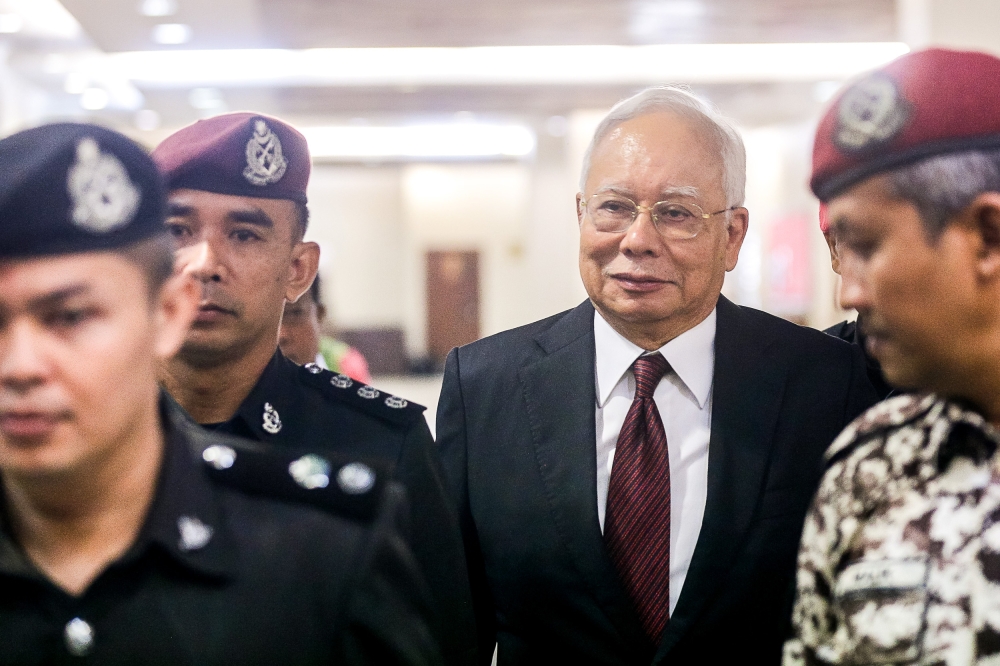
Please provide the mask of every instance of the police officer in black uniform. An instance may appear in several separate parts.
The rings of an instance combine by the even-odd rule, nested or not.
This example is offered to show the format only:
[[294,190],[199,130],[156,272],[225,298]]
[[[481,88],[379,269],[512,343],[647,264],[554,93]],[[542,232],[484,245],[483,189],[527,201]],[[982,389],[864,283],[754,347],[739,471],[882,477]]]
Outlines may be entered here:
[[230,113],[200,121],[169,136],[152,153],[168,183],[168,227],[180,246],[177,263],[202,286],[202,298],[196,318],[180,351],[163,368],[162,379],[167,390],[197,422],[216,431],[230,433],[280,447],[303,447],[379,458],[392,468],[393,478],[404,484],[411,507],[412,550],[429,585],[437,617],[432,630],[448,663],[476,663],[476,635],[463,548],[453,506],[447,501],[436,449],[419,405],[311,364],[300,366],[283,357],[277,343],[284,303],[295,301],[309,289],[318,268],[319,246],[303,240],[307,222],[306,193],[311,161],[304,136],[276,118],[250,113]]
[[201,292],[185,275],[173,274],[173,244],[164,232],[165,194],[155,165],[140,147],[117,133],[91,125],[63,124],[30,129],[0,141],[0,342],[0,664],[439,664],[442,660],[430,632],[428,591],[399,530],[408,513],[404,491],[373,464],[314,450],[276,449],[200,429],[157,385],[158,362],[181,346]]

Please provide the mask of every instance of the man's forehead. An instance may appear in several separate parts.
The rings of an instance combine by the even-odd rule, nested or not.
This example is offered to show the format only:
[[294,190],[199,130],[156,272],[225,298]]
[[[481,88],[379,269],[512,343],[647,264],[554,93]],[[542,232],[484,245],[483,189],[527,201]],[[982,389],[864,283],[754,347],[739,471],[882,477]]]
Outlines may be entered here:
[[0,262],[0,301],[33,300],[59,294],[72,295],[89,292],[107,285],[123,285],[123,272],[131,271],[135,273],[134,279],[141,284],[142,276],[138,268],[126,258],[113,252],[93,252],[22,259]]

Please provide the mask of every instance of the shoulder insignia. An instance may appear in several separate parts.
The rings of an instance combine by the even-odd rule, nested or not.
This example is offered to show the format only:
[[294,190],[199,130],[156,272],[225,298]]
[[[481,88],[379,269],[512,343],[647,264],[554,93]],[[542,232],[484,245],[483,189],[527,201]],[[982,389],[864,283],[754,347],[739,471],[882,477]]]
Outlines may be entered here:
[[209,477],[220,484],[250,494],[282,501],[307,504],[346,518],[366,522],[376,519],[385,485],[390,477],[384,465],[377,462],[326,452],[314,452],[274,446],[206,432],[204,436],[191,438],[193,452],[200,460]]
[[846,455],[863,443],[880,434],[912,422],[924,415],[937,405],[939,399],[934,394],[907,394],[890,398],[875,405],[859,416],[842,431],[825,453],[825,459],[827,466]]
[[336,373],[320,368],[314,364],[308,364],[300,369],[301,381],[333,399],[350,405],[384,420],[401,425],[409,425],[422,418],[425,407],[352,379],[346,375]]

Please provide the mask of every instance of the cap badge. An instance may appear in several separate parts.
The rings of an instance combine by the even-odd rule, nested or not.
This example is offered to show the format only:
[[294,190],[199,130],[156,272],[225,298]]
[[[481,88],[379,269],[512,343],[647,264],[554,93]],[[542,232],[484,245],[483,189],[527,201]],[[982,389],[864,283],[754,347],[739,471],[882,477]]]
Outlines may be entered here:
[[282,423],[278,412],[272,407],[270,403],[265,403],[264,406],[262,427],[268,434],[277,434],[282,428]]
[[71,216],[72,222],[79,227],[95,233],[106,233],[128,224],[136,213],[140,203],[140,192],[132,182],[123,164],[112,154],[102,152],[97,142],[91,138],[84,138],[77,145],[76,160],[68,172],[67,187],[73,206]]
[[213,535],[213,529],[194,516],[181,516],[178,520],[178,529],[180,534],[179,547],[183,552],[192,551],[200,549],[207,545]]
[[262,119],[255,122],[255,132],[246,145],[246,157],[247,165],[243,173],[244,177],[253,185],[264,186],[276,183],[281,180],[287,169],[287,160],[283,157],[281,143],[279,139]]
[[375,473],[369,466],[359,462],[354,462],[346,465],[341,468],[337,475],[337,481],[338,485],[345,494],[357,495],[365,493],[373,487],[375,482]]
[[297,484],[308,490],[328,487],[330,466],[327,460],[317,455],[307,454],[290,463],[288,469],[290,474]]
[[833,139],[838,148],[846,152],[857,152],[887,142],[896,136],[902,129],[910,115],[909,105],[901,96],[894,81],[886,75],[874,74],[855,84],[843,96],[838,105],[837,114],[838,122]]

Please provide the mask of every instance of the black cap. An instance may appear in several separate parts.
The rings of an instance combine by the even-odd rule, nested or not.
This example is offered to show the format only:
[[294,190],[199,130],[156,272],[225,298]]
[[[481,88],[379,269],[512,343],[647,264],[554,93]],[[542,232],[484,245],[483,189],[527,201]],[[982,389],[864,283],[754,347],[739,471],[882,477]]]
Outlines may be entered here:
[[165,232],[165,192],[161,176],[144,148],[121,134],[99,126],[87,124],[61,123],[41,126],[14,134],[0,141],[0,258],[15,258],[117,249]]

